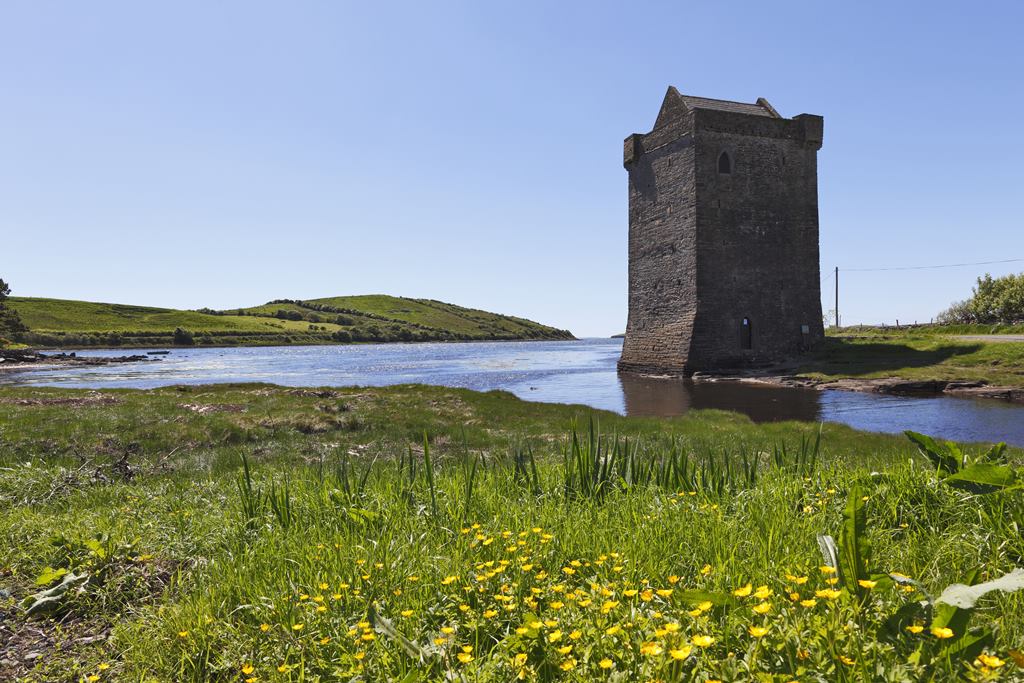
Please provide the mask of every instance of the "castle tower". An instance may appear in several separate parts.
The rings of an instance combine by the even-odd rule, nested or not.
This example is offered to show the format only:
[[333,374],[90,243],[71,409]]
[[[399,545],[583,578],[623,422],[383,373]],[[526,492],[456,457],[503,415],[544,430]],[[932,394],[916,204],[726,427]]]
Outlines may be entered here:
[[687,375],[697,371],[769,364],[791,357],[821,341],[824,336],[820,297],[817,155],[822,143],[823,118],[805,113],[790,119],[782,118],[763,97],[752,104],[685,96],[670,86],[651,133],[632,135],[625,140],[624,165],[629,175],[629,316],[619,370]]

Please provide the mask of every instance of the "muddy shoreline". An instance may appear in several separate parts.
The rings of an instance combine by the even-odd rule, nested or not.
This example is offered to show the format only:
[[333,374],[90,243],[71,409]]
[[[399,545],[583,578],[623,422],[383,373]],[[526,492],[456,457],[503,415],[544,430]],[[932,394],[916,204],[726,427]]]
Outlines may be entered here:
[[738,382],[782,387],[812,389],[820,391],[833,390],[915,397],[944,396],[983,399],[993,399],[1024,404],[1024,388],[994,385],[981,381],[943,380],[907,380],[899,378],[885,378],[867,379],[849,378],[822,380],[797,375],[752,373],[730,374],[697,373],[691,379],[696,382]]

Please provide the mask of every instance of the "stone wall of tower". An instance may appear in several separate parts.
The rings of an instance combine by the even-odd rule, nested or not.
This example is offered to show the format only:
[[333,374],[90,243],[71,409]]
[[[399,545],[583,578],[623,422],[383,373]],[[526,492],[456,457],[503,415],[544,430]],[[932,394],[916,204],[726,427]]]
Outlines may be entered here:
[[[698,267],[696,290],[699,302],[687,364],[692,369],[724,368],[772,363],[798,354],[820,342],[824,336],[820,298],[820,289],[816,155],[820,140],[807,140],[806,121],[744,116],[725,112],[698,110],[695,114],[696,212]],[[744,349],[741,342],[743,318],[750,322],[751,349]],[[721,153],[728,154],[732,168],[729,174],[718,172]]]
[[[821,147],[822,118],[808,115],[787,119],[700,108],[688,110],[671,90],[652,132],[627,138],[624,159],[629,176],[629,317],[619,368],[628,371],[676,374],[778,362],[823,340],[819,272],[816,152]],[[723,151],[729,155],[730,173],[719,173],[719,157]],[[742,321],[750,321],[750,349],[745,348]]]
[[695,289],[697,280],[695,167],[693,137],[684,127],[671,134],[659,130],[647,136],[633,136],[627,140],[626,156],[629,181],[629,315],[620,368],[641,372],[680,373],[685,372],[697,307]]

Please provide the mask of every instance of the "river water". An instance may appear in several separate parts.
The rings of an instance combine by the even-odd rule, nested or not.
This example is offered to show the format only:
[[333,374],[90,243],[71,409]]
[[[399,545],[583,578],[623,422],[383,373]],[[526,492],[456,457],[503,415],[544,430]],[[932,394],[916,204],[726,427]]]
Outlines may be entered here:
[[[404,383],[422,383],[482,390],[504,389],[526,400],[581,404],[631,415],[678,416],[692,409],[714,408],[742,412],[756,421],[795,420],[840,422],[859,429],[896,433],[908,429],[959,441],[1003,441],[1024,447],[1024,406],[999,401],[946,397],[923,398],[771,387],[726,382],[704,383],[621,375],[614,368],[621,350],[621,339],[591,339],[582,341],[389,344],[334,346],[173,349],[158,362],[74,368],[66,367],[0,373],[0,384],[96,388],[150,388],[175,384],[197,384],[223,382],[267,382],[289,386],[380,386]],[[145,350],[79,350],[80,355],[124,355]]]

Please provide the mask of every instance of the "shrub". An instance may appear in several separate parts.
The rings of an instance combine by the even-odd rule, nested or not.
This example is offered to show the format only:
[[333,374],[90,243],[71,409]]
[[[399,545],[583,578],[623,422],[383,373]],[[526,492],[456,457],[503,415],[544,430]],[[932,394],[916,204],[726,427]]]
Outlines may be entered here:
[[192,333],[178,326],[173,333],[173,345],[188,346],[194,345],[195,342]]

